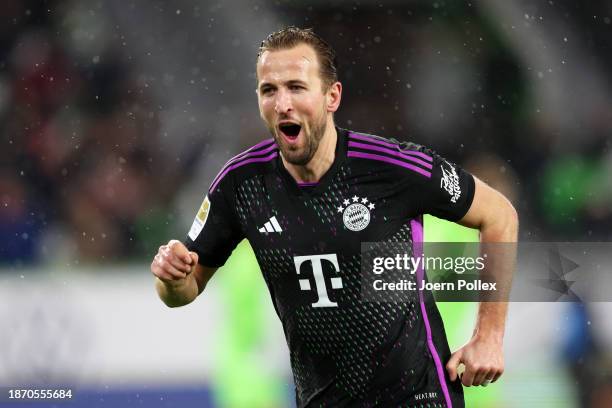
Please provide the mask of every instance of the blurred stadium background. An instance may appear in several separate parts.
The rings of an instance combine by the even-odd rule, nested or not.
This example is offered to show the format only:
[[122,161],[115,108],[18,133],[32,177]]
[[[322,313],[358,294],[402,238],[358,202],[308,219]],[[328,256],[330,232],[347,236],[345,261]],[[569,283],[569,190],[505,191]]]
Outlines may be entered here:
[[[292,405],[293,391],[284,338],[248,244],[243,243],[200,299],[185,308],[169,310],[157,300],[148,267],[157,247],[172,237],[184,237],[211,179],[229,156],[267,136],[256,109],[254,66],[258,43],[270,32],[289,24],[312,27],[337,49],[344,94],[337,122],[340,126],[424,144],[453,159],[506,194],[520,212],[522,241],[610,241],[612,234],[612,3],[608,1],[534,0],[500,1],[288,1],[2,0],[0,20],[0,386],[71,386],[78,398],[71,406],[106,407],[283,407]],[[487,389],[467,390],[469,407],[612,407],[612,309],[605,303],[512,303],[506,336],[507,370],[503,380]],[[453,348],[461,345],[471,333],[475,305],[440,304]],[[431,218],[426,220],[426,240],[475,239],[475,233]]]

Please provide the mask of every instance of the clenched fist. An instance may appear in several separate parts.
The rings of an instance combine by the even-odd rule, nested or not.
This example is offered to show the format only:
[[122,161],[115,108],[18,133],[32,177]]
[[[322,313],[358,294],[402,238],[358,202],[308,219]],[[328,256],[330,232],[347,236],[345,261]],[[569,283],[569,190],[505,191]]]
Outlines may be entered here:
[[165,283],[185,279],[194,269],[198,262],[198,257],[197,253],[189,251],[182,242],[175,240],[171,240],[165,245],[161,245],[151,264],[151,273]]

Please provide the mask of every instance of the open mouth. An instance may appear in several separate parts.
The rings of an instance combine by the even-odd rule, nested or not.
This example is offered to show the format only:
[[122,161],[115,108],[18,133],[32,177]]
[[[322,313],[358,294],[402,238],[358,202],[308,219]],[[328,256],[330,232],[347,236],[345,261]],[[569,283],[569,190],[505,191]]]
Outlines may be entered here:
[[301,128],[302,127],[298,124],[290,123],[284,123],[279,125],[279,129],[283,135],[290,139],[295,139],[299,135]]

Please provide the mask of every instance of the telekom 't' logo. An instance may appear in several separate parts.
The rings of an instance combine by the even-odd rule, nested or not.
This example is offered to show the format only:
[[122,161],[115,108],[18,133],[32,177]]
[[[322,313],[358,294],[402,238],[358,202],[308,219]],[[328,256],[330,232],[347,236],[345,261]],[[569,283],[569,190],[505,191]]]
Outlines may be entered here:
[[[319,255],[311,255],[294,257],[295,267],[298,275],[300,275],[301,265],[306,261],[310,261],[312,264],[312,268],[318,297],[318,301],[312,304],[312,307],[338,307],[337,303],[330,301],[328,294],[322,267],[322,261],[324,260],[330,262],[334,267],[336,272],[339,272],[339,267],[336,254],[323,254]],[[342,289],[343,286],[341,277],[334,277],[330,279],[331,283],[332,289]],[[300,289],[303,290],[311,290],[311,284],[309,279],[299,279]]]

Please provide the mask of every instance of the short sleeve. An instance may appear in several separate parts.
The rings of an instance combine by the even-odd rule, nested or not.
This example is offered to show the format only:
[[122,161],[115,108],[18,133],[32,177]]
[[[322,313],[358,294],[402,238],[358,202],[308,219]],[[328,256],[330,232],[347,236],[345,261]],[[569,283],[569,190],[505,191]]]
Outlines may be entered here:
[[417,181],[417,189],[413,190],[418,206],[418,211],[423,214],[429,214],[452,221],[460,220],[468,211],[474,198],[475,184],[474,177],[456,164],[442,157],[432,150],[419,145],[410,144],[410,150],[418,152],[427,164],[426,176],[419,176],[412,179]]
[[198,253],[200,264],[209,267],[220,267],[226,262],[233,250],[244,237],[236,218],[232,198],[233,196],[230,177],[225,177],[222,182],[216,185],[214,190],[209,190],[197,212],[185,242],[187,248],[191,251]]

